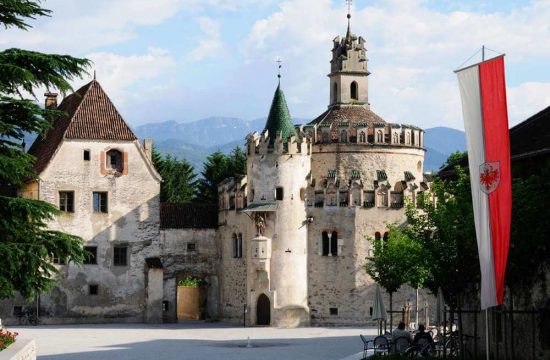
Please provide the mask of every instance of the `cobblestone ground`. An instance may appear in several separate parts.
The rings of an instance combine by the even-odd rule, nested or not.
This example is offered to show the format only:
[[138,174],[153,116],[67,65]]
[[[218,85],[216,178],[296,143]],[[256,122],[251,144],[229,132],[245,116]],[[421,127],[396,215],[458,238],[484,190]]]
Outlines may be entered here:
[[[159,360],[182,359],[188,360],[211,359],[237,360],[260,359],[264,360],[277,359],[308,359],[323,360],[341,359],[357,353],[363,349],[359,334],[367,334],[369,339],[377,333],[375,329],[340,327],[316,327],[292,329],[284,329],[264,327],[244,328],[222,323],[201,323],[162,324],[158,325],[140,324],[63,325],[40,325],[36,327],[9,327],[10,330],[19,332],[21,337],[36,339],[39,360],[63,360],[76,359],[83,360],[130,359],[134,360],[147,359]],[[246,347],[249,336],[251,347]]]

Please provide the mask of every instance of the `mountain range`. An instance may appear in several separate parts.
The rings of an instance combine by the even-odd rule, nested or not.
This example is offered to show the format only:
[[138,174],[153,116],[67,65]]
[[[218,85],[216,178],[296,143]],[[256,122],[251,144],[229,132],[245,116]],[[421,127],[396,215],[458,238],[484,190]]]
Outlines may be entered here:
[[[207,156],[214,151],[219,150],[224,153],[228,153],[237,146],[243,146],[246,135],[254,131],[261,131],[265,125],[266,119],[262,118],[251,120],[246,120],[238,118],[222,117],[211,117],[191,122],[182,122],[170,121],[146,124],[133,128],[138,138],[152,138],[157,149],[164,154],[169,154],[179,158],[184,158],[193,164],[198,171],[202,170],[202,165]],[[436,127],[425,130],[425,146],[427,150],[424,166],[424,171],[436,171],[446,160],[449,155],[456,151],[464,151],[466,147],[464,132],[455,129],[444,127]],[[310,122],[306,119],[294,119],[295,124]]]

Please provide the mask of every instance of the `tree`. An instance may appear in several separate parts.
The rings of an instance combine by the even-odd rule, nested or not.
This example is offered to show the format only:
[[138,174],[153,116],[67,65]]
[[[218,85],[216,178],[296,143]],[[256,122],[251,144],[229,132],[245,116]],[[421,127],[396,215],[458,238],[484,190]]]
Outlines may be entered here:
[[398,228],[394,225],[389,225],[390,230],[387,239],[370,239],[374,246],[373,256],[369,257],[365,267],[367,274],[388,292],[390,299],[390,314],[393,309],[393,294],[404,284],[408,284],[416,288],[421,287],[428,275],[428,270],[426,262],[427,258],[423,247],[406,233]]
[[[76,58],[66,55],[45,54],[31,51],[11,48],[0,52],[0,187],[3,191],[0,197],[0,258],[2,262],[0,269],[0,298],[12,297],[17,291],[30,299],[34,294],[47,290],[54,282],[53,278],[57,271],[50,261],[52,256],[66,262],[71,261],[81,263],[85,257],[81,238],[57,231],[48,230],[47,223],[59,212],[53,205],[42,201],[13,197],[13,190],[25,185],[28,180],[37,178],[33,168],[34,158],[25,152],[22,146],[25,133],[32,132],[40,134],[45,133],[54,117],[62,115],[58,110],[43,109],[34,102],[24,98],[20,93],[25,92],[35,96],[33,89],[40,87],[55,89],[65,93],[72,90],[69,81],[84,74],[89,64],[89,60]],[[39,0],[12,0],[0,2],[0,24],[6,28],[15,27],[25,30],[31,27],[26,20],[41,16],[48,15],[50,11],[41,7]]]
[[160,202],[191,202],[196,196],[198,182],[194,167],[185,159],[180,160],[169,155],[164,157],[153,148],[153,163],[164,181],[161,183]]
[[450,306],[454,308],[459,308],[463,302],[463,296],[470,285],[478,281],[480,274],[469,177],[461,167],[455,166],[456,178],[451,179],[444,182],[438,179],[432,184],[432,191],[438,201],[435,203],[425,198],[423,209],[418,209],[408,205],[407,212],[408,224],[406,230],[409,235],[422,245],[425,251],[429,268],[429,275],[425,282],[425,286],[435,295],[439,287],[441,287]]
[[198,202],[209,203],[218,203],[218,184],[225,179],[231,177],[238,179],[242,178],[246,173],[246,155],[242,149],[236,146],[229,155],[225,155],[218,150],[207,157],[207,161],[201,174],[202,177],[199,181],[199,192],[197,198]]

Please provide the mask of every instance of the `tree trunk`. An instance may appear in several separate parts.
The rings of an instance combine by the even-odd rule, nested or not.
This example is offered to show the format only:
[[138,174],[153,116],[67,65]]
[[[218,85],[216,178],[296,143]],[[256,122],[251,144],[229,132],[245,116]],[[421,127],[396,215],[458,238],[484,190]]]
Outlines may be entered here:
[[390,307],[390,333],[394,332],[393,331],[393,310],[392,303],[393,297],[392,299],[393,293],[391,292],[389,293]]

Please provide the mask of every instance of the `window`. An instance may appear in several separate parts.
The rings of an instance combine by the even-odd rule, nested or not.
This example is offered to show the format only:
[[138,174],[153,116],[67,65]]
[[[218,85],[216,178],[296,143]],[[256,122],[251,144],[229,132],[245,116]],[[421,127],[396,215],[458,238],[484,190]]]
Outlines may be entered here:
[[283,194],[284,196],[283,188],[281,187],[277,187],[276,190],[276,200],[283,200]]
[[405,143],[408,145],[410,145],[411,141],[411,136],[410,132],[407,132],[405,135]]
[[59,194],[59,209],[64,212],[74,212],[74,192],[72,191],[60,191]]
[[337,98],[338,86],[336,82],[334,83],[333,84],[333,91],[332,102],[335,103],[337,102]]
[[238,235],[234,233],[232,237],[233,241],[233,257],[236,258],[242,258],[242,235],[240,232]]
[[90,150],[87,150],[87,149],[83,151],[83,160],[86,161],[90,161]]
[[62,259],[58,257],[53,257],[52,256],[51,261],[54,264],[61,265],[65,265],[65,263],[64,259]]
[[383,143],[384,137],[382,130],[378,130],[377,133],[377,140],[375,140],[379,143]]
[[324,256],[337,256],[338,254],[338,238],[337,233],[338,232],[334,231],[330,233],[326,231],[322,232],[321,255]]
[[300,194],[299,192],[300,198],[300,200],[303,201],[305,200],[305,188],[300,188]]
[[107,201],[108,203],[108,193],[106,192],[93,192],[93,208],[94,212],[108,213]]
[[95,246],[85,246],[84,249],[85,253],[84,264],[97,264],[97,247]]
[[356,100],[358,100],[358,86],[357,82],[353,81],[350,86],[351,99]]
[[330,315],[338,315],[338,308],[330,308],[329,311],[330,311]]
[[376,241],[380,241],[381,240],[381,236],[380,232],[376,232],[375,235],[375,239]]
[[116,266],[127,266],[127,246],[115,246],[113,250],[113,264]]
[[322,135],[322,142],[324,143],[328,143],[330,141],[329,137],[329,133],[327,132],[323,132]]
[[196,251],[196,243],[187,243],[187,251],[192,252]]
[[396,133],[394,133],[393,136],[393,143],[398,144],[399,142],[399,135]]
[[347,140],[347,132],[346,130],[342,130],[340,134],[340,142],[344,143],[347,142],[348,138]]
[[366,136],[364,131],[361,131],[359,135],[359,142],[361,143],[365,143],[366,141]]
[[88,289],[89,291],[89,295],[98,295],[98,285],[94,285],[96,284],[92,285],[89,285]]
[[122,153],[116,149],[112,149],[107,152],[106,161],[107,161],[106,166],[107,169],[110,169],[118,172],[122,172],[123,168]]

